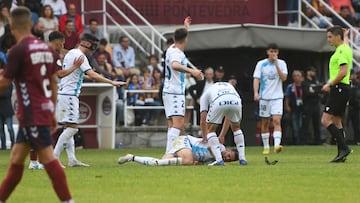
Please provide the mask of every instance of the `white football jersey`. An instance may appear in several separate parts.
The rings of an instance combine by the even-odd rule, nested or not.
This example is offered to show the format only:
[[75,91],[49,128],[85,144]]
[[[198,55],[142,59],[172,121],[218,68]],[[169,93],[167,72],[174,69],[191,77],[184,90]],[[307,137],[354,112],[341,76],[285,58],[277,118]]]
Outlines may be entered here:
[[75,70],[71,73],[63,78],[61,78],[58,92],[59,94],[75,96],[79,96],[81,87],[83,81],[83,77],[84,73],[92,68],[89,64],[88,60],[83,52],[79,49],[72,49],[65,55],[63,63],[62,69],[65,70],[73,66],[73,61],[74,63],[75,58],[79,58],[80,56],[84,56],[84,61],[79,68]]
[[226,82],[216,82],[208,89],[203,93],[200,99],[200,112],[207,111],[211,103],[221,96],[226,95],[234,95],[240,99],[240,97],[236,90],[230,83]]
[[[254,78],[258,78],[260,80],[259,93],[259,98],[264,100],[268,100],[279,99],[284,97],[283,90],[282,81],[280,78],[279,74],[278,74],[274,63],[270,63],[267,58],[258,62],[255,68],[253,75]],[[287,75],[288,73],[286,62],[284,60],[278,59],[278,65],[282,73]]]
[[187,67],[187,59],[183,51],[175,47],[174,43],[167,49],[166,53],[165,66],[166,66],[165,71],[165,78],[163,92],[167,93],[176,94],[185,94],[185,72],[175,71],[177,70],[172,69],[172,64],[175,60],[176,61],[182,65]]
[[[189,139],[191,147],[194,160],[199,162],[206,163],[211,162],[215,160],[208,148],[208,143],[206,142],[207,143],[202,142],[202,138],[198,138],[191,136],[187,135],[189,136],[185,136]],[[221,144],[220,146],[220,150],[223,151],[225,151],[225,146]]]

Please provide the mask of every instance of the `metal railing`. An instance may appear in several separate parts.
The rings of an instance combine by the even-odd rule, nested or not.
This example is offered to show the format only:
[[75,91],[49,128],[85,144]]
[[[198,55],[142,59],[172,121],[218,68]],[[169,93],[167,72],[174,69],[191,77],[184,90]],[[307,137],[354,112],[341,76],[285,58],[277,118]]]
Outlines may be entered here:
[[[333,26],[332,22],[331,22],[315,8],[306,0],[298,0],[298,5],[299,5],[297,10],[279,10],[279,6],[278,1],[280,0],[274,0],[274,22],[275,26],[279,25],[278,19],[279,20],[278,14],[289,14],[296,13],[298,18],[297,28],[301,28],[302,22],[302,17],[316,29],[321,29],[307,16],[305,14],[302,10],[302,4],[303,4],[308,8],[312,10],[318,17],[323,17],[323,18],[328,25]],[[320,3],[323,4],[330,13],[337,18],[349,28],[351,32],[350,31],[349,45],[355,50],[359,51],[360,47],[355,43],[355,36],[360,34],[358,30],[358,29],[353,26],[343,18],[330,6],[323,0],[319,0]],[[360,67],[360,62],[355,59],[357,58],[353,57],[353,63],[358,67]]]
[[[128,125],[126,119],[128,115],[126,114],[128,114],[127,110],[144,109],[142,110],[151,109],[164,109],[164,107],[163,105],[157,106],[141,105],[137,105],[133,106],[134,105],[128,105],[127,99],[129,93],[145,93],[143,94],[150,93],[159,93],[159,90],[124,90],[123,96],[124,102],[124,126],[127,127]],[[194,107],[195,106],[186,106],[186,110],[193,110],[193,126],[197,126],[197,113]]]
[[[125,0],[121,0],[122,3],[142,21],[150,30],[150,37],[142,30],[129,18],[127,16],[112,0],[102,0],[102,9],[89,11],[85,11],[85,0],[81,0],[82,19],[84,23],[84,15],[89,14],[99,13],[103,14],[103,32],[106,37],[108,35],[107,30],[107,18],[119,29],[133,42],[135,46],[141,50],[141,52],[147,56],[149,56],[152,54],[157,54],[160,59],[163,52],[162,45],[166,42],[166,38],[157,30],[153,27],[151,23],[144,18],[129,2]],[[150,44],[150,50],[146,50],[146,48],[139,43],[137,39],[131,34],[112,17],[113,16],[106,11],[110,9],[114,11],[118,14],[137,31],[137,32],[146,42]]]

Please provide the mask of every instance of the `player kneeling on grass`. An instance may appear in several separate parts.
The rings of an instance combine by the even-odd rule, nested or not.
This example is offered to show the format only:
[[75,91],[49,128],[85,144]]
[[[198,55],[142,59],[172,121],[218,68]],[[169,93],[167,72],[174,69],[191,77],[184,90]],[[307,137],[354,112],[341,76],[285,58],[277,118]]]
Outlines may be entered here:
[[227,82],[218,82],[214,84],[203,93],[200,99],[200,109],[201,115],[200,122],[203,138],[203,139],[208,141],[210,147],[213,154],[215,158],[215,162],[209,165],[224,165],[224,161],[221,154],[221,145],[217,136],[216,131],[219,124],[221,124],[225,116],[225,122],[231,122],[230,125],[234,135],[234,141],[236,145],[238,152],[240,165],[248,165],[245,156],[245,144],[243,132],[240,128],[240,124],[242,117],[242,108],[241,99],[235,88],[231,84]]
[[[207,142],[203,142],[203,138],[197,138],[190,135],[177,137],[172,144],[171,148],[168,153],[164,155],[162,159],[152,158],[154,157],[147,157],[137,156],[130,154],[123,156],[118,159],[118,163],[122,164],[133,161],[142,164],[152,166],[182,165],[188,165],[205,164],[214,162],[215,160],[214,156],[209,147]],[[226,162],[235,161],[237,160],[238,154],[236,150],[226,150],[224,145],[220,145],[221,153],[222,157]]]

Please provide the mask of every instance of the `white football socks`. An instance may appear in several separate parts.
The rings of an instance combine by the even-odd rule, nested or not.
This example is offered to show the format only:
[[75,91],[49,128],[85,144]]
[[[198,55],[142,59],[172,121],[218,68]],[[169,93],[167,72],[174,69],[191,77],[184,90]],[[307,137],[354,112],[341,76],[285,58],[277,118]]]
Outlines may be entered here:
[[70,139],[66,145],[66,152],[69,160],[76,160],[75,151],[75,143],[74,138],[70,138]]
[[155,166],[160,166],[177,165],[182,165],[182,158],[175,158],[161,159],[157,159],[152,157],[148,157],[134,156],[134,162],[135,162],[146,165]]
[[270,147],[269,140],[270,134],[268,133],[261,133],[262,141],[263,143],[263,147],[269,149]]
[[70,139],[73,139],[73,137],[78,131],[78,129],[77,128],[73,128],[69,127],[65,129],[64,129],[60,136],[59,136],[58,140],[54,149],[54,154],[56,158],[59,158],[61,153],[66,146]]
[[212,152],[215,158],[216,162],[218,162],[223,161],[221,153],[220,144],[219,140],[215,132],[214,132],[207,134],[207,137],[208,143],[210,146]]
[[181,131],[180,130],[180,129],[175,128],[171,127],[173,128],[168,129],[167,136],[166,152],[165,154],[168,154],[172,147],[172,144],[175,139],[179,136]]
[[281,131],[274,131],[273,135],[274,137],[274,147],[276,147],[280,145],[281,143],[282,134]]
[[236,145],[239,155],[239,160],[246,160],[245,155],[245,143],[244,136],[242,130],[238,130],[233,133],[234,135],[234,141]]

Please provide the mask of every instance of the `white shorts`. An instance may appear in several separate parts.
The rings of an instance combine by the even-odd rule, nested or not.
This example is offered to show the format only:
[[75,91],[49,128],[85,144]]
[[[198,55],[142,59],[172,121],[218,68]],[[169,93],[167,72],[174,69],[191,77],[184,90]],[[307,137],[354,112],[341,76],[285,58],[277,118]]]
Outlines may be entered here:
[[171,151],[170,149],[169,154],[174,154],[182,149],[191,149],[191,146],[189,138],[186,136],[178,136],[173,142],[171,146]]
[[271,116],[272,115],[282,115],[283,113],[283,99],[276,99],[274,100],[260,100],[259,103],[259,116],[262,117],[267,118]]
[[71,124],[78,124],[79,120],[79,101],[78,97],[74,96],[64,95],[58,95],[57,100],[57,104],[56,113],[57,121],[62,124],[70,123]]
[[242,117],[242,108],[241,99],[238,97],[234,95],[223,95],[210,104],[210,106],[208,110],[206,121],[207,123],[220,124],[222,123],[224,116],[228,117],[232,123],[237,123],[241,121]]
[[185,114],[185,95],[163,93],[163,102],[166,116],[168,119],[174,116],[184,116]]

